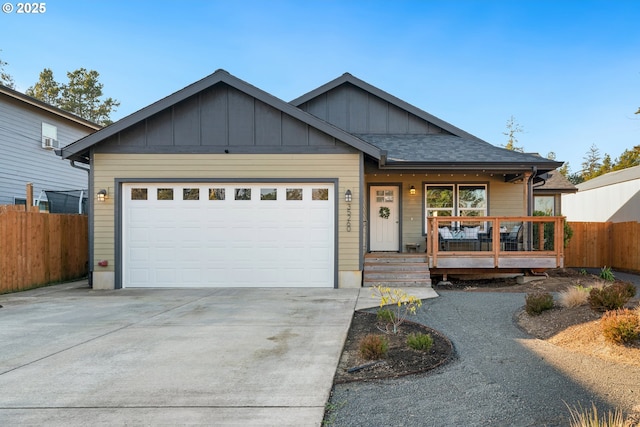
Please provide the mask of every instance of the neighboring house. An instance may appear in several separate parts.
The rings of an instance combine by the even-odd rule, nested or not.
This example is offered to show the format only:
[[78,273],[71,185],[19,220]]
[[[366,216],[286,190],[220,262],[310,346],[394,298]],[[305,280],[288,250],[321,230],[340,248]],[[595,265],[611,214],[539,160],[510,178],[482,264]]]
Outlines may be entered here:
[[88,171],[72,167],[68,160],[63,160],[53,152],[101,128],[98,125],[4,86],[0,85],[0,161],[0,205],[19,204],[26,204],[26,184],[32,182],[34,199],[30,202],[41,201],[41,208],[46,208],[47,198],[43,190],[63,191],[88,189]]
[[637,166],[612,172],[599,176],[577,185],[578,192],[574,194],[567,194],[562,196],[563,212],[568,221],[583,222],[619,222],[640,221],[640,166]]
[[539,212],[543,212],[548,215],[563,215],[562,202],[562,196],[566,194],[573,194],[578,191],[575,185],[573,184],[557,170],[555,170],[547,173],[542,183],[535,185],[533,190],[534,198],[534,211]]
[[[361,287],[365,254],[371,251],[404,252],[407,242],[424,242],[428,217],[438,214],[478,216],[524,216],[533,214],[533,187],[540,175],[562,166],[559,162],[496,147],[348,74],[287,103],[219,69],[213,74],[117,122],[62,149],[61,157],[91,165],[90,266],[93,288],[204,286],[288,286]],[[447,194],[452,203],[445,207],[436,204],[427,194]]]

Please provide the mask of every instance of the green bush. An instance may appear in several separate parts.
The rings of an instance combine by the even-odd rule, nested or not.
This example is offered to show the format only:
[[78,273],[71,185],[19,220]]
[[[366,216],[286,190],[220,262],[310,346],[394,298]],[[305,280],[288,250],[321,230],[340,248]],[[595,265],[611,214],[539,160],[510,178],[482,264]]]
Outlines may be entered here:
[[415,350],[424,351],[429,351],[433,345],[433,340],[430,334],[416,333],[418,334],[412,334],[408,335],[407,340],[407,345],[411,348]]
[[610,267],[604,267],[602,268],[599,276],[604,280],[611,282],[615,282],[615,276],[612,271]]
[[588,300],[590,307],[595,311],[599,311],[603,312],[611,310],[616,310],[622,308],[635,294],[635,288],[633,285],[626,283],[615,283],[599,289],[594,287],[590,292]]
[[536,292],[528,294],[525,299],[525,311],[530,315],[538,315],[547,310],[551,309],[554,305],[553,298],[551,294],[547,292]]
[[626,344],[631,343],[640,339],[640,319],[634,311],[627,309],[619,309],[621,310],[609,311],[601,318],[601,326],[603,335],[606,341],[616,344]]
[[385,358],[388,352],[388,342],[385,336],[373,334],[369,334],[362,339],[359,346],[362,357],[368,360],[375,360]]

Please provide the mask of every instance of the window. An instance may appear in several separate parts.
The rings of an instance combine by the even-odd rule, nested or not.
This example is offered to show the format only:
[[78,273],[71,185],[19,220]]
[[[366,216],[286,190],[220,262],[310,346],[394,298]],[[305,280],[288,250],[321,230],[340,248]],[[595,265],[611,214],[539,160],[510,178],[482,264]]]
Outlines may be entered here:
[[487,216],[487,184],[428,184],[425,187],[425,211],[426,217],[439,216]]
[[261,188],[260,193],[261,191],[260,198],[262,200],[277,200],[277,189],[275,188]]
[[300,188],[287,188],[286,191],[286,200],[303,200],[303,190]]
[[157,200],[173,200],[173,189],[171,188],[158,188],[157,191]]
[[209,191],[209,200],[225,200],[225,189],[223,188],[210,188]]
[[547,196],[534,196],[534,210],[537,214],[547,216],[555,216],[555,197],[551,195]]
[[59,142],[57,138],[57,127],[44,122],[42,122],[42,148],[51,150],[60,148]]
[[183,188],[183,200],[199,200],[199,189],[197,188]]
[[312,200],[328,200],[328,194],[329,192],[327,188],[315,188],[313,189],[312,190]]
[[249,188],[236,188],[235,191],[235,200],[251,200],[251,189]]
[[148,193],[147,188],[132,188],[131,191],[131,200],[147,200],[148,196]]

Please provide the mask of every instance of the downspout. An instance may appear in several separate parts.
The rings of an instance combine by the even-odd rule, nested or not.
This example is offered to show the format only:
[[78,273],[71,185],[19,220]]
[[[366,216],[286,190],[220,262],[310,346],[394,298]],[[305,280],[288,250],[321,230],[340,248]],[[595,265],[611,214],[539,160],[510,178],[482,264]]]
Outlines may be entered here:
[[[88,271],[88,284],[90,288],[93,288],[92,279],[93,244],[93,237],[91,231],[88,235]],[[88,176],[88,181],[89,193],[88,198],[90,208],[88,209],[93,210],[93,198],[89,195],[93,194],[90,181],[91,171],[89,168],[86,168],[76,165],[74,160],[70,160],[71,167],[87,172]],[[89,229],[91,230],[91,216],[89,216],[89,222],[90,220]]]
[[[534,208],[533,181],[537,174],[537,167],[533,166],[532,168],[532,172],[527,183],[528,189],[527,188],[528,193],[527,214],[529,216],[533,216]],[[533,225],[530,221],[528,224],[527,236],[528,234],[527,243],[528,249],[532,249],[532,239]]]
[[529,216],[533,216],[534,199],[533,192],[533,181],[537,174],[537,167],[533,166],[532,169],[532,173],[530,176],[527,184],[528,188],[528,198],[527,215]]

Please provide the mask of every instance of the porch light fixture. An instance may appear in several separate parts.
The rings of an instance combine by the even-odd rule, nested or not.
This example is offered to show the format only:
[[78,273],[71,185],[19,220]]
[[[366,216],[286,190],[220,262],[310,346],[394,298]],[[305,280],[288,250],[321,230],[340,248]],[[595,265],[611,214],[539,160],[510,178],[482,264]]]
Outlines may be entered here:
[[107,193],[108,194],[106,189],[102,189],[97,193],[97,197],[98,201],[103,202],[104,202],[107,197]]
[[411,185],[409,191],[410,195],[415,195],[416,193],[416,189],[414,185]]
[[350,189],[347,189],[345,193],[345,201],[347,202],[351,202],[352,200],[352,193]]

